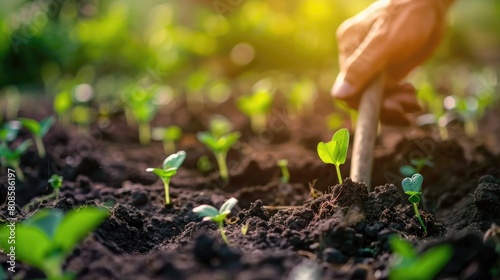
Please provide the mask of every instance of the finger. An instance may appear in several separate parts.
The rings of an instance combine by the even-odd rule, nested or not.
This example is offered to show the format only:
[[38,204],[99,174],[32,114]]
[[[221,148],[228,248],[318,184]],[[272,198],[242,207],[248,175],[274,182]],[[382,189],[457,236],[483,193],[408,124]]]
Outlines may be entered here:
[[387,26],[383,19],[378,19],[372,26],[369,32],[357,49],[346,59],[339,75],[338,76],[332,89],[332,95],[337,98],[344,99],[350,98],[360,93],[361,90],[376,73],[382,72],[387,60],[387,42],[383,42],[384,35],[387,31]]

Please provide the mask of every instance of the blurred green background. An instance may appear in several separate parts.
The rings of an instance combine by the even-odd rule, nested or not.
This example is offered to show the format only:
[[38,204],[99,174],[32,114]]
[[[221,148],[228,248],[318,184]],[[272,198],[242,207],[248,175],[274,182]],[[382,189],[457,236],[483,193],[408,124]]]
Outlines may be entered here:
[[[321,90],[329,90],[337,72],[337,55],[335,31],[339,24],[373,2],[365,0],[350,1],[336,0],[131,0],[46,0],[37,1],[9,0],[0,2],[0,89],[10,85],[16,85],[21,91],[54,94],[76,83],[88,83],[94,85],[97,95],[111,95],[131,82],[145,77],[170,86],[182,92],[186,86],[209,81],[222,81],[233,82],[242,77],[284,76],[286,80],[305,76],[314,80]],[[427,71],[451,71],[458,65],[480,69],[486,66],[497,71],[500,64],[500,1],[482,0],[458,0],[451,13],[449,32],[432,60],[426,64]]]

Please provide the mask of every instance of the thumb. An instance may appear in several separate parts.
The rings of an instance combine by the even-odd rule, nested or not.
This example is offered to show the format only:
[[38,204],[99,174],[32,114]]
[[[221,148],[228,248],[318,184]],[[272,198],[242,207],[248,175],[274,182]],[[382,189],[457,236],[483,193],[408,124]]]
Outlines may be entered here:
[[375,21],[367,35],[353,53],[346,59],[336,80],[332,89],[332,95],[337,98],[344,99],[348,99],[360,94],[361,91],[364,87],[373,77],[384,69],[387,63],[389,48],[386,38],[387,30],[387,22],[383,17]]

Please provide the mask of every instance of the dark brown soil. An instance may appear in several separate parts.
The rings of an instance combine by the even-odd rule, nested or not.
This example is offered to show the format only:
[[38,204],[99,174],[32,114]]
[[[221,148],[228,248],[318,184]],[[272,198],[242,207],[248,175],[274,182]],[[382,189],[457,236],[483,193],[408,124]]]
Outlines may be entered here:
[[[332,133],[326,130],[322,114],[297,118],[289,117],[284,110],[274,110],[265,133],[258,135],[252,134],[247,120],[230,106],[204,108],[202,113],[191,114],[181,106],[173,110],[167,110],[155,119],[155,125],[178,124],[186,131],[179,147],[187,152],[187,159],[171,183],[172,206],[164,207],[164,186],[146,168],[160,165],[165,156],[160,142],[142,148],[137,142],[136,130],[128,127],[122,115],[118,114],[108,123],[94,124],[89,135],[81,135],[73,128],[53,127],[45,139],[49,156],[41,161],[32,149],[21,158],[21,165],[27,176],[25,184],[18,181],[16,199],[21,207],[37,197],[52,192],[46,181],[54,172],[63,175],[65,180],[60,200],[37,204],[27,211],[19,209],[19,218],[26,218],[39,208],[56,208],[67,210],[87,204],[104,205],[110,209],[110,217],[74,251],[65,264],[65,270],[76,272],[78,279],[288,279],[300,268],[317,269],[321,279],[383,279],[388,277],[391,251],[388,241],[389,236],[396,234],[414,243],[420,252],[446,242],[453,247],[453,257],[438,276],[442,279],[489,279],[491,270],[498,258],[493,248],[483,244],[482,236],[492,223],[500,224],[500,159],[495,148],[499,144],[500,130],[484,131],[489,140],[473,141],[461,135],[459,127],[453,140],[444,141],[436,140],[435,132],[418,129],[384,129],[377,147],[373,173],[374,191],[347,178],[343,184],[338,184],[334,166],[325,166],[315,154],[318,141],[328,141]],[[203,175],[197,168],[197,159],[207,154],[215,165],[214,158],[207,149],[196,141],[195,132],[206,129],[210,114],[221,112],[229,117],[243,136],[238,146],[230,152],[228,160],[231,176],[229,184],[219,180],[217,170]],[[435,167],[422,169],[424,179],[421,212],[428,229],[426,236],[401,189],[399,167],[418,157],[431,157]],[[217,226],[209,222],[204,222],[191,210],[202,203],[218,207],[231,196],[239,200],[226,227],[230,246],[222,243]],[[287,185],[279,181],[280,172],[275,162],[281,158],[288,158],[291,180]],[[42,273],[34,268],[19,264],[18,279],[31,279],[43,277]],[[309,183],[323,193],[314,199],[310,196]],[[263,206],[294,206],[287,209],[275,210]],[[344,176],[348,174],[349,160],[341,169]],[[240,228],[245,224],[250,225],[247,234],[243,235]],[[6,256],[1,254],[0,263],[6,266]],[[25,111],[21,115],[32,118],[34,113]],[[29,138],[28,133],[21,133],[20,139]],[[2,175],[0,181],[6,189],[6,181]],[[319,113],[329,111],[320,105]]]

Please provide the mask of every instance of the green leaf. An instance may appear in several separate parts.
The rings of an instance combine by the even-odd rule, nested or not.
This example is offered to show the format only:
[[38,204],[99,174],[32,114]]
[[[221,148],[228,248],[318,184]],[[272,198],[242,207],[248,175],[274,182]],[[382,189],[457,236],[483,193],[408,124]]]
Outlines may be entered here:
[[62,114],[67,112],[71,108],[73,104],[71,94],[69,91],[63,91],[56,95],[55,99],[53,104],[54,110],[57,114]]
[[408,177],[403,179],[402,184],[402,186],[405,192],[420,192],[421,187],[423,182],[423,177],[421,174],[417,173],[410,178]]
[[28,139],[23,142],[18,146],[15,148],[14,153],[15,159],[18,159],[21,155],[25,153],[26,151],[32,144],[33,143],[32,140]]
[[5,123],[1,129],[0,130],[0,141],[5,142],[10,142],[14,140],[16,138],[21,125],[19,121],[11,121],[6,123]]
[[156,175],[161,178],[163,178],[164,172],[164,170],[160,168],[147,168],[146,171],[148,172],[152,172]]
[[40,135],[41,127],[39,123],[36,120],[24,118],[19,118],[20,123],[21,121],[22,126],[29,130],[33,135]]
[[446,244],[442,244],[429,249],[420,256],[414,265],[415,269],[415,275],[426,275],[428,276],[423,278],[427,279],[433,279],[448,262],[451,259],[453,251],[450,245]]
[[45,209],[39,211],[34,215],[24,222],[24,224],[38,228],[42,230],[46,234],[49,239],[53,239],[56,233],[56,230],[60,224],[64,217],[64,213],[60,210],[51,210]]
[[333,141],[337,142],[338,147],[338,151],[335,156],[335,162],[337,165],[346,163],[345,162],[347,157],[347,153],[349,144],[349,131],[345,128],[343,128],[339,130],[333,135],[332,140]]
[[209,132],[198,132],[197,135],[198,140],[205,145],[210,149],[213,151],[217,151],[218,149],[217,139]]
[[218,115],[214,117],[213,117],[210,122],[209,129],[213,136],[213,137],[217,139],[230,132],[232,128],[232,124],[224,116]]
[[177,141],[181,138],[182,134],[182,131],[180,127],[176,126],[168,126],[170,127],[166,127],[164,131],[164,140],[169,141]]
[[243,96],[238,99],[237,104],[238,109],[248,116],[253,116],[261,114],[265,114],[269,112],[272,106],[272,95],[268,90],[262,89],[249,96]]
[[405,165],[401,167],[400,168],[400,173],[405,176],[411,176],[416,173],[416,171],[414,167],[409,165]]
[[213,221],[218,223],[224,221],[229,213],[231,212],[229,211],[224,211],[226,212],[222,212],[215,216],[210,218]]
[[339,147],[339,146],[336,141],[329,141],[331,142],[323,143],[325,142],[320,142],[317,146],[317,152],[320,158],[324,163],[329,164],[335,164],[335,154],[338,153]]
[[394,235],[389,239],[389,243],[393,252],[397,253],[400,257],[407,258],[415,258],[417,254],[413,247],[411,243],[395,235]]
[[63,177],[56,174],[53,174],[48,181],[54,189],[58,189],[62,186],[63,178]]
[[203,204],[205,205],[201,205],[191,210],[199,215],[199,217],[208,217],[212,218],[217,216],[219,213],[219,211],[214,207],[209,205]]
[[186,157],[186,155],[185,151],[178,151],[178,152],[167,157],[164,161],[162,166],[164,170],[171,169],[169,168],[174,168],[178,169],[182,164],[184,161]]
[[0,231],[0,245],[3,249],[4,253],[9,254],[11,246],[15,246],[15,253],[17,259],[27,264],[40,268],[43,266],[46,256],[50,250],[51,244],[49,237],[40,229],[29,225],[18,223],[16,226],[15,244],[9,244],[7,238],[10,234],[10,229],[4,225]]
[[230,212],[231,210],[235,205],[238,201],[238,200],[234,198],[230,198],[222,205],[219,211],[219,213],[226,213],[224,212],[228,211]]
[[54,241],[63,251],[63,254],[67,255],[80,241],[103,222],[109,215],[107,210],[103,208],[91,207],[76,209],[68,212],[60,224],[55,234]]
[[53,116],[51,116],[45,119],[40,122],[40,130],[39,135],[40,137],[44,137],[55,122],[55,117]]

